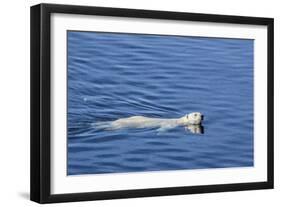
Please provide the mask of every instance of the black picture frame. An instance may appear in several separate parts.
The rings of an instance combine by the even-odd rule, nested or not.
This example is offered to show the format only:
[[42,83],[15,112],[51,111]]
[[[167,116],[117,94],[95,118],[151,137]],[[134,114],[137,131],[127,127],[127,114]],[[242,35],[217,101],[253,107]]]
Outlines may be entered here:
[[[274,166],[273,149],[274,117],[273,95],[274,97],[273,51],[274,39],[274,20],[269,18],[221,15],[186,13],[161,11],[128,9],[65,5],[47,4],[40,4],[31,7],[31,34],[30,38],[31,46],[31,142],[31,148],[30,155],[31,159],[30,190],[30,199],[35,202],[42,203],[81,201],[125,198],[173,195],[203,193],[231,191],[251,190],[258,189],[269,189],[273,188]],[[59,13],[124,17],[175,20],[201,22],[232,23],[236,24],[263,25],[267,26],[267,73],[268,77],[267,81],[267,112],[268,116],[267,123],[267,181],[263,182],[257,182],[226,184],[195,186],[144,189],[128,190],[63,194],[50,194],[51,184],[50,173],[51,167],[50,152],[51,148],[50,137],[51,124],[50,103],[51,98],[50,81],[51,77],[50,70],[50,36],[51,28],[50,15],[53,13]]]

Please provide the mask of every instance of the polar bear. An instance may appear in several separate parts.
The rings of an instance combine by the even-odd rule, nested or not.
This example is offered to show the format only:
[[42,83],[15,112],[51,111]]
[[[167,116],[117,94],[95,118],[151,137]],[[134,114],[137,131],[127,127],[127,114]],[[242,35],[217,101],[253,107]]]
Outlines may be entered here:
[[[203,115],[199,112],[193,112],[179,118],[166,119],[162,118],[152,118],[141,116],[133,116],[131,117],[118,119],[114,121],[110,122],[106,122],[96,123],[95,125],[97,129],[115,130],[123,128],[152,128],[156,127],[158,132],[166,131],[167,130],[180,126],[200,125],[203,119]],[[190,127],[193,128],[195,127]]]

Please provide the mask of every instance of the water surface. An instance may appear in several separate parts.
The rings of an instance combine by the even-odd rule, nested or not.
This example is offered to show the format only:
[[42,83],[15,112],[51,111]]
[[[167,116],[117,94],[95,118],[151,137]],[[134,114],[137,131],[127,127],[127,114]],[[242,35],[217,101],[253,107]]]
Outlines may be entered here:
[[[212,38],[154,35],[89,32],[68,31],[68,64],[67,68],[68,76],[68,175],[107,173],[136,172],[148,171],[240,167],[253,166],[253,40],[241,39]],[[138,115],[159,118],[177,118],[194,111],[198,111],[204,114],[204,134],[194,134],[182,127],[178,127],[158,135],[155,128],[136,129],[106,130],[96,129],[93,124],[98,122],[111,121],[121,118]]]

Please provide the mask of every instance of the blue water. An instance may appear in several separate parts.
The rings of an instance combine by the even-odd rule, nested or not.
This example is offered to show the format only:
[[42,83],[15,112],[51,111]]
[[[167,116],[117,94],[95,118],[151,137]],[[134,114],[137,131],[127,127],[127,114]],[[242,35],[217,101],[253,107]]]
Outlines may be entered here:
[[[68,47],[68,137],[68,175],[151,171],[237,167],[253,166],[253,53],[254,41],[249,39],[234,39],[132,34],[69,31],[67,39]],[[205,116],[203,121],[204,133],[192,133],[183,127],[177,127],[159,135],[155,128],[110,130],[97,129],[94,124],[99,122],[110,121],[136,115],[161,118],[177,118],[194,111],[201,112]]]

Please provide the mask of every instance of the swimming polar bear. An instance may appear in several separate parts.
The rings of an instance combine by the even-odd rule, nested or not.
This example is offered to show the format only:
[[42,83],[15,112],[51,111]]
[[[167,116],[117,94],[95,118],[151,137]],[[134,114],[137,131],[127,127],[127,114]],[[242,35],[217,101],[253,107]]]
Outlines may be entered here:
[[161,132],[180,126],[190,126],[186,128],[195,134],[197,131],[190,130],[192,129],[199,128],[197,127],[193,127],[193,125],[200,125],[203,119],[203,115],[199,112],[194,112],[179,118],[170,119],[156,118],[152,118],[141,116],[134,116],[126,118],[117,119],[117,120],[111,122],[107,122],[97,123],[95,125],[97,129],[117,130],[117,129],[126,128],[151,128],[158,127],[157,132]]

